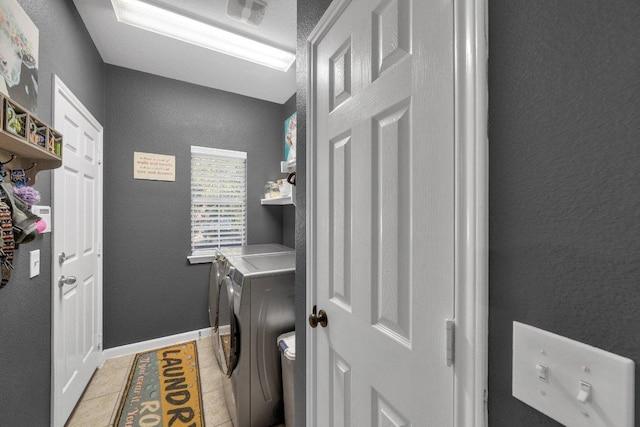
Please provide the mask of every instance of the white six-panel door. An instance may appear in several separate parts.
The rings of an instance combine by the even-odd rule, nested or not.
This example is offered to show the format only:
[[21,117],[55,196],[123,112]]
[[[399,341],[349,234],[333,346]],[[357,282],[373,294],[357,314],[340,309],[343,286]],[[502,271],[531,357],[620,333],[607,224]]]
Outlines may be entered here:
[[[81,103],[59,79],[54,77],[54,127],[63,133],[63,166],[54,172],[53,193],[52,320],[53,327],[52,408],[54,426],[63,426],[96,369],[102,361],[101,337],[102,331],[102,167],[101,163],[102,139],[102,127]],[[61,285],[59,280],[63,276],[69,280]]]
[[328,326],[310,331],[313,395],[312,414],[313,426],[454,426],[454,368],[446,363],[445,321],[454,318],[455,253],[454,16],[454,0],[339,0],[311,38],[310,143],[310,211],[312,215],[309,276],[315,293],[310,299],[328,314]]

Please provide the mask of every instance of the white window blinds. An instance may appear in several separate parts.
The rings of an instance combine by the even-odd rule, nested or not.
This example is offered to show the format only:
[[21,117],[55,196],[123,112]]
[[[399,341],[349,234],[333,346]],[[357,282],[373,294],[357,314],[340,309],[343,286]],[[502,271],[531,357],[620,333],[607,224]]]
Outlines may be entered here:
[[247,197],[246,170],[246,152],[191,146],[191,232],[192,254],[210,251],[215,248],[229,246],[246,245],[246,201]]

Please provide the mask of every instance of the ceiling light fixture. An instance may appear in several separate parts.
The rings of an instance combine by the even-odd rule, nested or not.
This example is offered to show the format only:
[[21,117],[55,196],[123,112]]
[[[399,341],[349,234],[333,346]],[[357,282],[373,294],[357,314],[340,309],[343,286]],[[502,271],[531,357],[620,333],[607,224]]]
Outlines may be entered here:
[[111,0],[118,20],[120,22],[202,47],[262,65],[285,72],[289,69],[295,60],[295,54],[214,26],[199,21],[139,0]]

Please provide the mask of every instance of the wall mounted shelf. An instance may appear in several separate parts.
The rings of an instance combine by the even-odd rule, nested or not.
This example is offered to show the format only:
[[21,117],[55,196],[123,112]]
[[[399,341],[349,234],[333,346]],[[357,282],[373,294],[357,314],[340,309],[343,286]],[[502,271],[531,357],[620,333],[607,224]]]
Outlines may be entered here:
[[291,159],[293,160],[285,161],[281,161],[281,173],[288,173],[296,171],[296,159]]
[[[2,122],[0,126],[0,162],[4,163],[4,169],[24,169],[29,180],[29,185],[34,185],[38,171],[59,168],[62,164],[62,135],[15,102],[6,96],[0,95],[0,115]],[[17,156],[13,160],[9,161],[13,155]]]
[[263,199],[261,199],[261,204],[264,205],[285,205],[294,204],[293,197],[291,193],[290,195],[277,198]]
[[[276,198],[265,199],[261,199],[261,205],[295,205],[296,199],[296,189],[295,185],[291,185],[291,192],[289,195]],[[296,171],[296,160],[295,159],[288,161],[281,161],[281,173],[290,173]]]
[[261,205],[295,205],[296,195],[296,190],[295,186],[291,186],[291,192],[289,195],[276,198],[261,199]]

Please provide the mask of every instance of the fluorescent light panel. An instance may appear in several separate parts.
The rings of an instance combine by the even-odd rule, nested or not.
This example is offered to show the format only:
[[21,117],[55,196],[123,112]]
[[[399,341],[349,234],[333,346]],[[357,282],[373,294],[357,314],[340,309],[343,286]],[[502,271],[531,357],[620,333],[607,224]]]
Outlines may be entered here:
[[262,65],[285,72],[289,69],[295,60],[295,54],[204,23],[165,9],[137,0],[111,0],[118,20],[120,22],[202,47]]

